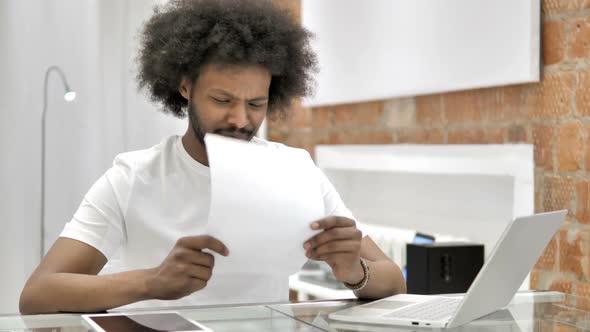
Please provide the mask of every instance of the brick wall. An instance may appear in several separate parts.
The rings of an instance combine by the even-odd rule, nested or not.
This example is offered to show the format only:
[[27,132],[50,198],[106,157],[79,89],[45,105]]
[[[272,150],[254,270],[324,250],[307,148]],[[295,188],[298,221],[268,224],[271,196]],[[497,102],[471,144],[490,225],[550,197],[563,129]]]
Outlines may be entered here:
[[[524,142],[535,145],[535,209],[539,212],[565,208],[569,210],[568,219],[546,249],[531,275],[532,287],[538,289],[552,289],[590,297],[590,0],[542,0],[542,55],[544,64],[541,83],[492,88],[355,104],[327,106],[310,109],[295,105],[288,120],[271,121],[269,125],[269,139],[292,146],[305,148],[312,153],[316,144],[387,144],[391,143],[480,144]],[[299,0],[276,0],[300,15]]]

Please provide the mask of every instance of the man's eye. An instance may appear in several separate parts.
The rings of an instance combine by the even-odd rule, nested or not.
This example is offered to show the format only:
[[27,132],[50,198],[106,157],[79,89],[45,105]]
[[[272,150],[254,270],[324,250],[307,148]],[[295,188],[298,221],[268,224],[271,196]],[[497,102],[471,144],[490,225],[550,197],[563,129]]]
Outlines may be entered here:
[[261,108],[265,106],[267,104],[263,103],[259,104],[253,103],[248,104],[252,107],[257,108]]
[[222,99],[213,97],[211,97],[216,103],[225,104],[229,103],[231,101],[227,99]]

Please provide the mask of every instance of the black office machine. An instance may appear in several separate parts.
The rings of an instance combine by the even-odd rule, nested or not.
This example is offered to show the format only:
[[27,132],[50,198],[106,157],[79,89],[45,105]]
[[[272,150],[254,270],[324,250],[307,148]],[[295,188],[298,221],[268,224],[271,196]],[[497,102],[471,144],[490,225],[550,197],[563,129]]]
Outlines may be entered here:
[[483,265],[484,261],[484,247],[482,244],[451,242],[445,243],[436,243],[418,244],[411,243],[407,244],[407,290],[409,294],[437,294],[460,293],[466,292]]

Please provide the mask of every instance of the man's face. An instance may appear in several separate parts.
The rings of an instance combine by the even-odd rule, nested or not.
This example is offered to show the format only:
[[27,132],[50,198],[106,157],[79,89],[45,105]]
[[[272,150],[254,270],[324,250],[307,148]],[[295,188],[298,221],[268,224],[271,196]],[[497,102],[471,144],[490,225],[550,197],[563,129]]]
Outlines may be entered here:
[[200,74],[196,81],[192,84],[186,80],[182,82],[180,91],[183,96],[188,99],[190,124],[197,139],[204,145],[204,137],[206,133],[214,133],[225,136],[246,140],[252,139],[262,123],[267,113],[268,107],[268,97],[271,80],[271,73],[262,66],[250,65],[245,66],[239,65],[222,65],[210,64],[202,67]]

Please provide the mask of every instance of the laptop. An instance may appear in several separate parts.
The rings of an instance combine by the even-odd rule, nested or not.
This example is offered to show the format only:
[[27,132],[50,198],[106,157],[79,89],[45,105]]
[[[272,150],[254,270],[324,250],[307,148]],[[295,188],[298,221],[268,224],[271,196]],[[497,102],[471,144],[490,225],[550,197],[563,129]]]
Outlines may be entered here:
[[559,229],[568,211],[563,210],[518,218],[509,223],[486,262],[464,296],[422,295],[400,294],[363,305],[342,310],[329,314],[330,319],[349,322],[429,328],[453,328],[490,314],[507,306],[555,233]]

